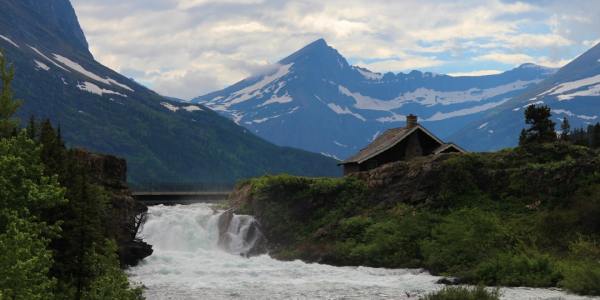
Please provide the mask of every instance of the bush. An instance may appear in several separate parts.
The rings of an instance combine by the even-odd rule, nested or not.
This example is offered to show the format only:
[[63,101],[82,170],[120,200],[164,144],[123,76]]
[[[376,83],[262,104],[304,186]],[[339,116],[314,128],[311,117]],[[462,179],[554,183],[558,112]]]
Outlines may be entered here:
[[377,266],[378,267],[419,267],[422,262],[422,257],[419,242],[428,237],[431,229],[429,215],[422,213],[413,213],[402,216],[390,215],[383,215],[371,217],[365,217],[359,216],[341,220],[337,235],[344,240],[336,244],[336,255],[342,259],[344,264]]
[[548,255],[536,253],[529,254],[521,253],[516,254],[510,253],[502,253],[481,263],[475,268],[473,280],[477,280],[480,283],[488,285],[517,286],[544,287],[548,287],[555,286],[561,278],[561,275],[554,260]]
[[447,287],[437,292],[432,293],[420,298],[422,300],[496,300],[500,299],[498,290],[490,291],[486,290],[483,286],[479,286],[475,288],[459,287]]
[[463,276],[475,266],[490,257],[494,257],[499,252],[510,247],[511,242],[499,219],[495,214],[476,209],[462,209],[445,216],[441,223],[433,229],[431,238],[421,243],[426,266],[434,273],[439,273],[443,272]]
[[565,263],[563,266],[564,279],[560,282],[560,286],[574,293],[590,295],[600,295],[600,263],[596,261],[597,262],[575,262]]
[[572,242],[570,246],[569,260],[563,262],[562,267],[564,278],[559,285],[564,288],[573,292],[578,293],[592,295],[600,295],[600,243],[590,238],[580,237],[576,241]]

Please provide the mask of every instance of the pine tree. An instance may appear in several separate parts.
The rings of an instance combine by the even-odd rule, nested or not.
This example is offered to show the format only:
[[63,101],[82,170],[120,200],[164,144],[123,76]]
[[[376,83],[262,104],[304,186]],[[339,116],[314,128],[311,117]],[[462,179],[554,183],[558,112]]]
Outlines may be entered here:
[[571,140],[571,129],[570,124],[567,118],[568,117],[564,117],[562,122],[561,125],[561,132],[560,139],[567,142]]
[[540,143],[547,143],[556,141],[555,123],[551,119],[551,109],[547,106],[541,106],[529,105],[525,111],[525,116],[526,124],[531,126],[525,130],[520,138],[520,145]]
[[31,115],[26,130],[28,137],[32,140],[37,140],[37,126],[36,122],[35,117],[34,115]]
[[14,68],[11,66],[7,66],[5,57],[0,51],[0,129],[0,138],[14,136],[14,132],[18,126],[18,121],[12,118],[20,106],[21,102],[13,98],[13,95],[11,87],[11,83],[14,77]]

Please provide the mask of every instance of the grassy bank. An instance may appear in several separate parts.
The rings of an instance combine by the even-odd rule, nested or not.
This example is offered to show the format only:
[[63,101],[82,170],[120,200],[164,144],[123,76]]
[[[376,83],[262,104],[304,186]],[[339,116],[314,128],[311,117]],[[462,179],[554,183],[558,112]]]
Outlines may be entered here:
[[[259,219],[270,242],[273,255],[284,260],[298,258],[337,265],[362,265],[380,267],[423,267],[436,274],[459,277],[463,282],[490,285],[545,287],[559,286],[580,294],[600,295],[600,157],[595,150],[562,143],[556,143],[514,149],[488,154],[452,155],[444,158],[399,164],[391,181],[384,185],[375,186],[365,178],[318,179],[287,176],[267,176],[240,183],[238,191],[245,190],[246,194],[236,203],[244,213],[253,214]],[[423,194],[421,202],[408,201],[405,195]]]

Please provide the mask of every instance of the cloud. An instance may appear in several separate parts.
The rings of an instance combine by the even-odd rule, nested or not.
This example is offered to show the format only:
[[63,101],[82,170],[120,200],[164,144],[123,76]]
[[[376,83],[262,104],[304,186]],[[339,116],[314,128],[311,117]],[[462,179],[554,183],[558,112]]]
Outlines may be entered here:
[[356,65],[376,72],[394,72],[405,71],[423,68],[427,68],[440,65],[443,61],[438,60],[434,57],[409,56],[401,59],[386,59],[374,62],[369,63],[362,61],[357,62]]
[[499,63],[514,65],[534,61],[534,58],[528,55],[519,53],[504,53],[494,52],[478,56],[473,58],[473,60],[478,61],[490,61],[501,62]]
[[423,68],[440,73],[461,72],[456,65],[468,65],[468,70],[494,70],[507,69],[524,62],[535,62],[553,66],[560,65],[584,51],[592,42],[600,39],[597,29],[600,25],[600,3],[596,1],[574,0],[517,1],[487,0],[413,0],[397,1],[375,0],[308,0],[302,1],[276,0],[72,0],[94,55],[99,61],[148,85],[159,93],[182,98],[197,96],[225,87],[271,66],[281,59],[315,39],[323,37],[351,61],[375,71],[398,71]]

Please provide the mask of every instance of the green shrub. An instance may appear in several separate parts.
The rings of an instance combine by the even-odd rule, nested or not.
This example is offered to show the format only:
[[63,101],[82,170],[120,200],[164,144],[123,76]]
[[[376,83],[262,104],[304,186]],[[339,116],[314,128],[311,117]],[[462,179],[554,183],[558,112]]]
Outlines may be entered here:
[[460,287],[447,287],[437,292],[431,293],[419,299],[423,300],[496,300],[500,299],[499,291],[497,289],[492,291],[488,291],[483,287],[479,286],[474,288]]
[[481,263],[475,268],[473,281],[488,285],[517,286],[546,287],[555,286],[561,278],[560,272],[555,262],[549,255],[541,254],[536,252],[530,254],[520,253],[516,254],[510,253],[502,253]]
[[600,295],[600,243],[593,239],[588,237],[580,237],[569,245],[569,260],[562,263],[562,271],[564,275],[564,279],[560,282],[559,286],[576,293],[592,295]]
[[499,252],[510,247],[511,242],[499,219],[495,214],[476,209],[462,209],[445,216],[441,223],[433,229],[431,238],[421,243],[426,266],[434,273],[444,272],[460,276],[464,275],[482,261],[494,256]]
[[600,262],[596,261],[597,262],[571,262],[563,264],[563,272],[564,278],[559,285],[564,288],[574,293],[590,295],[600,295]]
[[419,242],[429,236],[431,228],[430,216],[422,213],[409,214],[402,216],[395,215],[397,211],[390,215],[380,215],[376,217],[366,217],[358,216],[343,220],[341,222],[336,236],[344,239],[336,244],[336,256],[341,259],[340,263],[356,265],[360,264],[374,266],[397,267],[417,267],[421,265],[422,257]]

